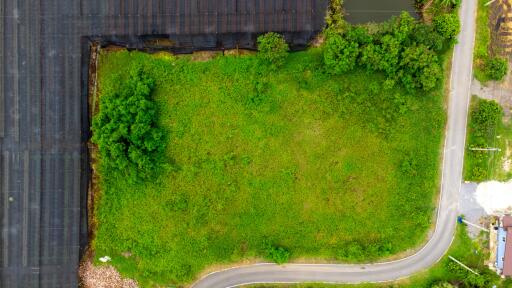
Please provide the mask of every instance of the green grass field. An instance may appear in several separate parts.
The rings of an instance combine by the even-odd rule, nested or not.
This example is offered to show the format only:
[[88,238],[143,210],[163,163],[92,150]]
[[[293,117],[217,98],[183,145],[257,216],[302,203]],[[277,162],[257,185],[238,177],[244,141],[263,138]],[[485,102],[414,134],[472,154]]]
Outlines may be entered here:
[[158,283],[188,283],[209,266],[264,258],[268,244],[284,247],[291,252],[291,259],[312,258],[328,261],[369,261],[395,254],[422,243],[431,224],[439,180],[440,153],[445,120],[443,86],[430,93],[419,92],[411,93],[396,87],[390,90],[383,89],[384,76],[357,70],[349,75],[333,76],[324,73],[320,49],[290,53],[283,67],[276,71],[264,69],[255,56],[221,57],[205,62],[190,62],[187,57],[176,58],[125,51],[101,54],[99,70],[100,89],[109,85],[131,65],[141,65],[156,82],[154,97],[160,109],[160,123],[169,134],[165,167],[154,181],[130,185],[123,179],[101,179],[101,193],[96,212],[99,225],[93,244],[97,257],[109,255],[114,266],[126,276],[137,279],[144,287]]

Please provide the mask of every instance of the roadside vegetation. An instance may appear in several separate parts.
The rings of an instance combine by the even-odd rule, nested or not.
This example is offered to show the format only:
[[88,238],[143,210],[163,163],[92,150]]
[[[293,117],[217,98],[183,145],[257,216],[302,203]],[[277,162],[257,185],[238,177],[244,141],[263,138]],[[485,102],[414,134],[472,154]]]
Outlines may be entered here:
[[508,64],[505,58],[495,55],[491,51],[491,30],[489,16],[490,10],[490,6],[486,6],[484,5],[490,1],[486,0],[478,0],[478,6],[476,28],[476,33],[474,53],[474,58],[473,71],[475,78],[484,84],[488,81],[493,80],[502,80],[508,72]]
[[[281,263],[300,258],[313,258],[328,261],[369,261],[389,256],[421,244],[430,228],[439,181],[439,160],[445,123],[443,69],[447,65],[446,52],[451,47],[456,30],[445,25],[457,23],[452,16],[442,15],[431,25],[419,23],[405,13],[372,31],[338,22],[337,27],[326,32],[327,42],[321,47],[291,54],[279,35],[271,33],[259,39],[260,54],[248,56],[221,56],[205,62],[192,62],[188,56],[174,57],[123,51],[102,53],[99,66],[100,110],[95,117],[93,142],[99,145],[99,167],[101,195],[96,212],[98,228],[93,244],[97,256],[110,255],[114,266],[125,276],[137,279],[142,286],[190,282],[207,266],[265,259]],[[119,165],[150,171],[134,178]],[[142,137],[131,135],[140,129]],[[132,155],[132,146],[141,151]]]
[[[489,252],[487,248],[487,235],[483,234],[475,240],[470,239],[466,231],[465,226],[459,225],[454,241],[451,247],[445,256],[436,264],[425,272],[421,272],[408,278],[399,281],[382,284],[366,284],[352,285],[309,283],[310,284],[258,285],[252,285],[246,287],[255,288],[392,288],[453,288],[457,287],[486,288],[491,288],[494,284],[498,288],[507,288],[512,287],[512,282],[503,280],[493,271],[488,268],[485,262],[489,257]],[[448,254],[466,265],[480,274],[476,275],[463,268],[448,258]]]
[[508,180],[512,177],[512,173],[505,171],[503,165],[503,159],[507,152],[508,147],[507,142],[512,140],[512,129],[509,124],[503,122],[503,109],[496,101],[483,99],[473,96],[471,101],[468,128],[468,132],[467,147],[465,159],[465,180],[469,181],[480,182],[488,180]]

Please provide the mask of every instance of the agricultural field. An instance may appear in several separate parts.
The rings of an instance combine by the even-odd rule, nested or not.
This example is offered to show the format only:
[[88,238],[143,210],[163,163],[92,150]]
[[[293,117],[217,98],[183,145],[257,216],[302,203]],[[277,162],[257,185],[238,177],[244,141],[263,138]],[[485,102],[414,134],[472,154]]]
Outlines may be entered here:
[[99,179],[100,196],[95,209],[96,232],[92,246],[97,256],[110,255],[114,266],[125,276],[136,279],[142,286],[191,283],[204,269],[265,260],[280,263],[291,261],[370,261],[386,258],[422,244],[431,225],[439,184],[442,141],[445,124],[445,76],[449,71],[449,62],[445,59],[458,31],[458,20],[454,14],[441,15],[430,25],[418,23],[406,13],[382,26],[381,31],[370,34],[365,28],[337,26],[325,32],[328,38],[322,47],[288,54],[286,42],[273,32],[260,39],[258,53],[241,56],[218,56],[207,61],[195,61],[196,57],[121,51],[102,51],[99,63],[99,109],[94,117],[92,141],[99,147],[94,167]]

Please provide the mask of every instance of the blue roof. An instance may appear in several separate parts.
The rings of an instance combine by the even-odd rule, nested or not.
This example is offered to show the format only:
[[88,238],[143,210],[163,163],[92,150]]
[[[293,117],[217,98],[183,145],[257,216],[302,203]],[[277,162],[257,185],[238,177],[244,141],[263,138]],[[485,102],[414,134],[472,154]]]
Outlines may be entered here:
[[496,263],[496,267],[501,270],[503,270],[504,262],[505,247],[506,241],[506,234],[507,236],[506,230],[505,230],[501,227],[500,227],[497,234],[498,239],[497,240],[497,244]]

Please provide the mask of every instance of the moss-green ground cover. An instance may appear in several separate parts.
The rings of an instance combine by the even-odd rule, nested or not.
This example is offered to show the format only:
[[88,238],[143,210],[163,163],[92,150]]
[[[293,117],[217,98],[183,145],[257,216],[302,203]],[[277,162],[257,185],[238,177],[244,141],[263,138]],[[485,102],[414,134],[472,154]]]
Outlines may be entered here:
[[257,56],[219,57],[206,62],[191,62],[186,58],[159,57],[136,52],[114,52],[101,54],[99,72],[100,90],[110,85],[132,65],[140,65],[157,82],[153,96],[159,107],[160,123],[168,133],[169,142],[166,153],[165,166],[155,180],[131,185],[123,179],[102,178],[100,198],[96,214],[99,225],[94,245],[97,256],[110,255],[113,263],[124,275],[135,278],[146,286],[156,283],[188,283],[208,266],[264,257],[269,244],[284,247],[291,252],[292,259],[307,257],[347,261],[366,261],[388,256],[421,243],[431,223],[439,179],[440,152],[445,119],[442,86],[432,92],[408,92],[399,88],[383,89],[384,76],[356,70],[348,75],[332,76],[323,72],[322,55],[319,48],[290,54],[282,68],[273,71],[258,63]]

